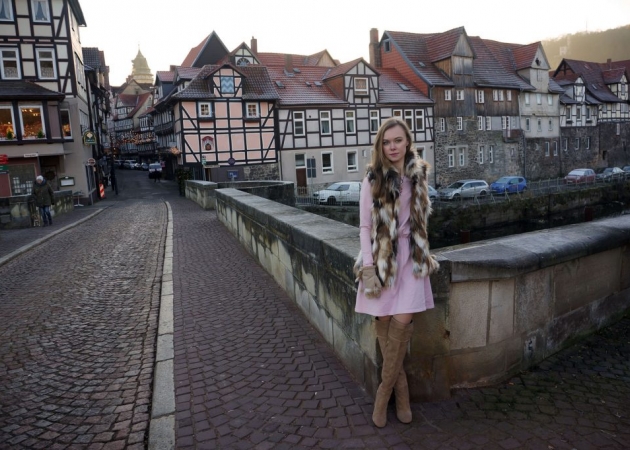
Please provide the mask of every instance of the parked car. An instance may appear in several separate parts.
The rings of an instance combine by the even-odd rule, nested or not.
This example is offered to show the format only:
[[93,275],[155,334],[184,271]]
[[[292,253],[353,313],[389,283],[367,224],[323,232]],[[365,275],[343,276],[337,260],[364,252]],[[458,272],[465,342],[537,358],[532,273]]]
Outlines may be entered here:
[[348,182],[339,182],[333,183],[324,189],[314,192],[313,197],[315,201],[321,204],[324,203],[330,205],[348,203],[359,203],[360,195],[361,182],[357,181],[350,181]]
[[604,168],[599,168],[595,170],[596,176],[596,181],[601,182],[606,182],[620,180],[625,178],[625,172],[621,168],[617,167],[608,167]]
[[162,167],[160,163],[152,163],[148,165],[148,175],[150,179],[157,178],[161,178],[162,172]]
[[446,187],[438,190],[439,198],[446,200],[454,200],[462,198],[472,198],[485,196],[491,190],[487,182],[483,180],[477,180],[471,179],[469,180],[460,180],[453,183]]
[[428,191],[429,197],[431,201],[436,201],[438,198],[438,191],[434,188],[432,186],[428,185]]
[[623,172],[624,171],[626,180],[627,179],[630,178],[630,165],[629,165],[622,167]]
[[493,194],[518,193],[522,192],[527,190],[527,181],[524,177],[514,176],[504,176],[495,181],[496,182],[491,183],[490,187]]
[[122,167],[125,169],[134,169],[135,167],[136,161],[132,160],[125,160]]
[[145,162],[144,162],[142,163],[141,164],[141,170],[146,171],[149,169],[149,164]]
[[595,170],[589,169],[573,169],[564,179],[565,184],[579,184],[594,183],[596,178]]
[[136,170],[141,170],[141,163],[139,162],[137,162],[135,163],[133,168]]

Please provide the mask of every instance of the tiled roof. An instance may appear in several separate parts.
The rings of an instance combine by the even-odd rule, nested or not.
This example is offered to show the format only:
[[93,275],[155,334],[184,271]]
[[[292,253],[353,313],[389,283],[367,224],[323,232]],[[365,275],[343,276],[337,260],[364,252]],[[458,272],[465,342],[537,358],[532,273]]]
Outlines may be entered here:
[[549,86],[549,92],[554,93],[560,93],[564,92],[564,90],[554,79],[550,78],[549,79],[549,83],[548,88]]
[[[478,37],[469,37],[469,40],[475,52],[476,56],[474,63],[473,79],[477,86],[510,88],[513,89],[534,90],[534,88],[516,73],[514,69],[508,71],[505,66],[509,66],[509,61],[511,57],[508,53],[509,49],[494,41],[486,41]],[[496,58],[490,47],[495,48],[495,53],[502,56]],[[503,58],[503,65],[498,61]]]
[[116,107],[127,106],[125,107],[134,106],[134,108],[137,104],[139,96],[134,94],[119,94],[116,98]]
[[[336,104],[345,104],[347,102],[340,98],[322,81],[330,70],[330,68],[313,66],[303,66],[299,67],[300,73],[291,73],[285,72],[284,67],[275,66],[268,68],[271,79],[276,85],[276,90],[280,98],[280,105],[313,105]],[[280,82],[282,87],[277,86],[277,82]]]
[[625,68],[614,68],[616,69],[604,70],[602,74],[603,79],[606,84],[611,84],[620,82],[625,72]]
[[213,31],[205,38],[195,47],[191,49],[181,65],[187,67],[192,67],[199,56],[209,42],[214,39],[222,46],[226,53],[228,53],[227,49],[221,40],[215,32]]
[[83,60],[84,64],[91,67],[95,69],[99,69],[101,67],[101,63],[100,52],[98,48],[94,47],[82,47]]
[[535,42],[527,45],[507,44],[511,47],[515,66],[515,70],[520,70],[525,69],[532,66],[532,63],[535,62],[536,53],[541,46],[541,42]]
[[194,67],[190,67],[178,66],[175,71],[175,78],[186,80],[191,80],[197,76],[201,72],[201,68]]
[[[573,83],[578,77],[582,77],[588,93],[601,102],[620,102],[621,100],[610,91],[605,82],[602,73],[601,67],[599,63],[567,59],[564,60],[554,74],[554,79],[559,82],[565,80]],[[559,70],[564,64],[572,70],[568,73]]]
[[175,71],[157,71],[156,74],[156,78],[160,79],[163,83],[172,83],[174,80]]
[[256,54],[261,64],[267,66],[285,66],[288,58],[290,57],[292,65],[300,67],[305,66],[318,66],[322,58],[328,51],[324,50],[312,55],[284,54],[286,53],[270,53],[260,52]]
[[346,63],[344,63],[339,65],[335,67],[330,69],[325,75],[324,79],[329,79],[337,76],[342,75],[362,61],[369,66],[369,64],[362,59],[364,58],[358,58],[354,60]]
[[[234,69],[241,73],[244,77],[242,98],[246,100],[252,100],[256,99],[267,100],[273,100],[278,99],[278,95],[275,90],[266,68],[261,66],[251,65],[253,66],[240,66]],[[208,99],[214,97],[208,82],[208,77],[221,68],[226,66],[212,65],[205,65],[185,89],[175,93],[168,98],[179,99]]]
[[457,43],[462,35],[466,35],[464,27],[459,27],[445,32],[428,35],[426,41],[428,52],[431,62],[437,62],[451,57],[454,52]]
[[620,61],[613,61],[605,63],[600,63],[602,70],[607,70],[617,68],[621,68],[625,69],[627,76],[630,76],[630,60],[624,60]]
[[52,91],[37,84],[29,81],[0,81],[0,99],[22,99],[26,100],[31,99],[55,99],[62,100],[65,96],[63,93]]
[[409,64],[425,81],[431,85],[452,86],[454,85],[453,81],[442,71],[432,64],[432,58],[427,49],[427,38],[432,35],[390,31],[385,31],[384,36],[389,36],[391,44],[397,47],[403,57],[407,59]]
[[378,72],[382,75],[379,78],[379,104],[403,104],[434,103],[430,99],[425,96],[418,90],[394,68],[380,68]]
[[140,109],[141,108],[146,106],[145,104],[149,98],[152,94],[149,92],[145,92],[147,93],[139,94],[137,97],[137,102],[135,107],[128,115],[129,118],[134,117]]
[[151,106],[144,111],[146,112],[144,112],[140,115],[137,117],[142,117],[150,114],[155,111],[155,108],[152,106]]

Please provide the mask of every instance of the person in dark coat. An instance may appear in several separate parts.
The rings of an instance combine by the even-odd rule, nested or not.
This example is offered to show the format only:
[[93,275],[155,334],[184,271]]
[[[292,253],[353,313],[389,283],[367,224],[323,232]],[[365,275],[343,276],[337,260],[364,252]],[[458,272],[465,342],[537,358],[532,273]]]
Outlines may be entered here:
[[55,204],[54,197],[54,193],[51,187],[47,182],[44,177],[40,175],[36,179],[33,189],[33,193],[36,205],[39,209],[42,217],[44,226],[52,225],[52,218],[50,210],[50,206]]

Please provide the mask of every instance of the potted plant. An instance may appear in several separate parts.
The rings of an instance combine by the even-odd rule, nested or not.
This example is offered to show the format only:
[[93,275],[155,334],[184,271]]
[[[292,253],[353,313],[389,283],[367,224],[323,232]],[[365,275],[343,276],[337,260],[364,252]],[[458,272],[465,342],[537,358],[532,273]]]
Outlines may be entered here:
[[8,140],[12,140],[14,138],[14,134],[12,130],[10,129],[9,129],[6,134],[6,139]]
[[37,138],[40,139],[41,139],[45,138],[45,134],[44,134],[43,130],[40,129],[37,134]]

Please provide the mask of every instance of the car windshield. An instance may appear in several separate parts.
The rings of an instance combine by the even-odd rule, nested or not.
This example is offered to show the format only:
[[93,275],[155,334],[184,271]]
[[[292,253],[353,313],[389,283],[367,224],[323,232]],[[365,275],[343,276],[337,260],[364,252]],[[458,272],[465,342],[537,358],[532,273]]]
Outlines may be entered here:
[[497,183],[508,183],[511,179],[511,177],[502,177],[496,181],[494,182]]
[[585,173],[585,171],[583,170],[574,170],[570,172],[569,175],[577,176],[578,175],[584,175]]
[[157,163],[153,163],[149,165],[149,168],[153,169],[160,168],[161,168],[161,164]]
[[601,174],[609,172],[611,170],[608,168],[597,168],[595,171],[596,173]]
[[455,182],[448,186],[448,188],[453,189],[458,189],[462,187],[465,183],[461,182],[457,181],[459,182]]
[[337,191],[343,190],[348,188],[345,185],[341,183],[334,183],[324,189],[328,190]]

